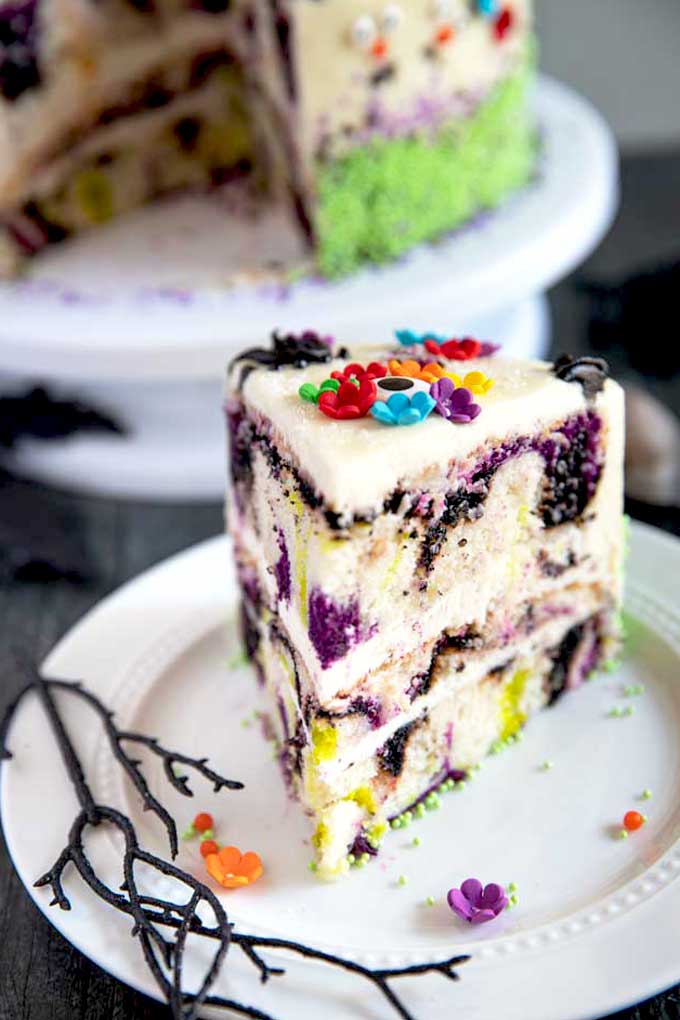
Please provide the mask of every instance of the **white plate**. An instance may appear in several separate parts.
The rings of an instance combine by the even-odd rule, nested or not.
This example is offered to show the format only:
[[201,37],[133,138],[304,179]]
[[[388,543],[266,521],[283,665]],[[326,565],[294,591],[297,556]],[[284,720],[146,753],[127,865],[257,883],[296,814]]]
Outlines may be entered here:
[[[574,1020],[597,1017],[655,993],[680,979],[680,654],[680,542],[638,524],[633,529],[627,596],[631,627],[630,647],[620,672],[601,677],[531,723],[524,741],[498,758],[489,759],[475,781],[407,832],[391,833],[379,860],[337,885],[321,885],[307,872],[309,828],[297,806],[288,800],[259,728],[241,725],[262,702],[249,669],[227,666],[237,647],[233,623],[236,592],[226,538],[209,541],[153,569],[108,598],[65,637],[44,664],[48,674],[82,679],[115,710],[119,723],[159,736],[167,746],[209,757],[219,772],[246,782],[246,791],[214,794],[198,780],[193,802],[168,793],[156,761],[147,768],[153,790],[162,794],[181,827],[201,808],[215,814],[219,838],[261,852],[266,876],[254,887],[220,895],[238,929],[291,936],[380,966],[399,966],[467,951],[473,955],[455,986],[435,976],[402,981],[401,992],[418,1020],[490,1020]],[[50,894],[31,885],[57,858],[75,813],[75,803],[43,714],[33,698],[22,706],[9,737],[15,758],[2,769],[2,814],[6,838],[17,870],[37,905],[66,938],[114,976],[152,995],[157,994],[125,919],[95,899],[72,874],[66,884],[74,906],[69,914],[48,906]],[[288,973],[262,989],[252,968],[232,949],[216,988],[282,1017],[304,1020],[389,1017],[389,1008],[359,981],[312,964],[285,961]],[[124,785],[86,711],[65,695],[59,702],[100,801],[121,805],[133,818],[146,845],[165,854],[161,832]],[[470,875],[520,887],[520,905],[491,924],[472,929],[457,920],[443,903],[446,890]],[[100,829],[89,844],[100,871],[113,886],[119,878],[119,860],[112,837]],[[655,794],[644,806],[649,823],[623,843],[611,833],[646,786]],[[181,867],[204,874],[195,843],[184,843],[178,860]],[[634,704],[631,718],[610,718],[607,713],[614,704]],[[624,699],[623,685],[644,682],[645,696]],[[200,959],[193,949],[187,973],[190,982]],[[549,773],[539,767],[547,757],[555,762]],[[438,898],[434,908],[423,905],[428,894]],[[400,873],[410,878],[405,888],[396,884]],[[423,846],[410,845],[415,830]]]
[[244,250],[252,249],[253,237],[237,235],[237,226],[207,200],[184,198],[174,203],[156,205],[37,259],[28,279],[0,285],[0,370],[59,378],[216,378],[222,371],[226,351],[259,342],[277,325],[283,328],[324,327],[342,337],[369,333],[377,340],[387,340],[385,324],[402,323],[416,329],[444,329],[517,304],[552,285],[591,252],[611,222],[617,201],[617,156],[612,134],[594,107],[565,86],[541,78],[535,104],[544,147],[537,181],[502,208],[439,245],[422,247],[397,264],[362,272],[340,283],[302,282],[283,291],[275,285],[226,288],[227,269],[241,264]]

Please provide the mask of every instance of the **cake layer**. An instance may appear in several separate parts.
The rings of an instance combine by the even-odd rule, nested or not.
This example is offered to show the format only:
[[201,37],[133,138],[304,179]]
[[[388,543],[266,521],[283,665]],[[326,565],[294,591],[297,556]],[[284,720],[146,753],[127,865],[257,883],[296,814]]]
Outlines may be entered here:
[[[240,570],[251,654],[278,706],[287,741],[297,755],[305,746],[314,753],[319,746],[327,751],[317,763],[319,776],[330,785],[345,769],[374,755],[402,726],[411,724],[468,685],[508,667],[529,643],[548,645],[570,620],[573,627],[605,610],[614,615],[618,607],[611,593],[599,585],[556,586],[539,600],[525,600],[512,623],[505,611],[488,620],[484,632],[446,630],[407,654],[377,663],[350,695],[336,700],[332,708],[319,705],[315,684],[276,610],[264,605],[249,575]],[[611,646],[601,653],[610,658]]]
[[[621,390],[611,383],[590,403],[578,387],[555,378],[546,364],[523,365],[494,359],[482,364],[496,380],[478,420],[459,429],[444,419],[429,419],[426,426],[393,431],[368,418],[349,423],[329,420],[303,405],[293,389],[303,377],[319,381],[332,367],[250,374],[240,396],[232,391],[230,409],[234,495],[229,522],[245,561],[253,564],[267,604],[276,606],[287,632],[314,685],[319,704],[330,710],[364,695],[367,674],[438,639],[441,633],[482,633],[497,619],[511,632],[527,601],[539,600],[555,589],[556,577],[568,586],[599,587],[616,595],[620,587]],[[336,491],[344,479],[354,500],[339,513],[321,488],[328,474]],[[267,419],[263,417],[266,389],[271,389]]]
[[[349,273],[365,262],[383,263],[423,241],[437,238],[497,203],[529,180],[535,160],[534,134],[527,109],[532,63],[530,0],[476,3],[460,0],[428,5],[416,0],[386,5],[379,0],[161,0],[151,3],[126,0],[15,0],[0,5],[0,221],[9,222],[0,253],[0,272],[6,275],[16,266],[16,253],[32,254],[40,245],[11,244],[15,218],[32,211],[37,196],[55,198],[62,214],[64,204],[53,183],[66,163],[76,161],[82,140],[114,116],[130,115],[135,104],[153,102],[152,109],[178,100],[187,87],[165,80],[167,69],[222,49],[228,51],[247,89],[245,106],[250,133],[261,138],[255,166],[295,223],[302,258],[283,268],[300,272],[314,262],[327,277]],[[143,150],[130,155],[114,181],[115,192],[132,191],[133,200],[111,202],[113,214],[164,191],[164,187],[140,187],[141,175],[129,162],[151,162],[154,173],[163,161],[167,140],[152,133],[134,141]],[[50,242],[81,226],[79,217],[68,217],[42,234]],[[203,181],[201,157],[195,172],[177,172],[173,153],[173,187]],[[222,129],[228,136],[241,129],[241,110],[232,126],[227,108]]]
[[[238,23],[233,14],[217,16],[191,9],[168,22],[146,18],[148,30],[123,42],[97,31],[98,23],[92,24],[92,4],[69,3],[70,11],[64,11],[64,0],[51,9],[49,4],[20,5],[29,8],[23,20],[32,17],[33,35],[31,45],[37,49],[38,80],[15,95],[0,94],[0,210],[15,207],[32,187],[31,176],[70,146],[74,136],[82,136],[117,107],[129,105],[134,94],[150,93],[149,87],[157,78],[156,104],[172,92],[172,81],[163,80],[168,68],[180,68],[184,62],[225,49],[228,40],[230,51],[238,53],[239,41]],[[183,90],[181,81],[175,82],[175,94]],[[73,10],[81,15],[74,21]]]
[[617,649],[621,590],[623,401],[621,389],[606,379],[606,365],[595,359],[562,358],[553,365],[494,359],[490,345],[401,332],[401,347],[336,350],[333,340],[313,334],[274,336],[272,348],[247,351],[231,367],[227,403],[231,449],[231,486],[229,516],[243,598],[243,624],[247,649],[268,692],[284,770],[302,804],[314,816],[319,869],[325,877],[342,873],[355,856],[373,851],[393,817],[434,801],[433,788],[471,770],[489,750],[513,738],[533,712],[576,686]]
[[450,777],[462,779],[491,751],[495,751],[514,738],[534,711],[555,703],[564,691],[578,687],[618,646],[617,612],[598,604],[596,593],[579,590],[562,595],[559,614],[548,618],[528,634],[516,638],[494,653],[482,654],[444,648],[437,657],[435,687],[414,709],[380,728],[372,740],[356,734],[353,749],[351,727],[343,732],[346,720],[314,714],[305,721],[298,712],[295,669],[288,662],[290,651],[271,617],[261,621],[256,649],[251,642],[254,659],[265,677],[273,705],[277,706],[270,716],[284,773],[303,805],[314,818],[318,867],[323,877],[333,877],[348,869],[348,853],[375,852],[391,820],[420,803]]
[[444,119],[434,115],[431,106],[417,107],[412,117],[396,117],[392,126],[380,123],[358,135],[365,138],[344,155],[317,162],[313,222],[319,267],[326,276],[335,277],[354,272],[365,260],[379,264],[391,261],[421,242],[436,239],[460,227],[479,212],[493,208],[530,181],[535,166],[537,141],[528,102],[532,71],[524,63],[487,95],[465,93],[455,101],[443,104]]
[[19,210],[0,217],[0,231],[4,229],[4,246],[0,235],[0,252],[4,249],[6,262],[41,250],[44,246],[107,221],[142,204],[149,199],[185,187],[203,188],[235,178],[249,177],[255,190],[259,185],[253,174],[257,144],[251,133],[238,81],[233,80],[230,66],[216,66],[202,84],[156,108],[123,107],[32,178],[32,192]]

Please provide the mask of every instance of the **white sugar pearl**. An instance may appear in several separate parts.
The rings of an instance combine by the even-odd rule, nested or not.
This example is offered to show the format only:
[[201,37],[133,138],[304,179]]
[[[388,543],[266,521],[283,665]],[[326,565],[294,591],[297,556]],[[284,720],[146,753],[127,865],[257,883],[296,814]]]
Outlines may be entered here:
[[389,33],[395,31],[399,26],[403,19],[403,13],[401,7],[395,4],[389,4],[384,9],[382,17],[382,26],[385,32]]
[[361,15],[354,23],[352,27],[352,37],[355,43],[361,47],[367,47],[375,40],[377,33],[377,29],[374,19],[368,15]]

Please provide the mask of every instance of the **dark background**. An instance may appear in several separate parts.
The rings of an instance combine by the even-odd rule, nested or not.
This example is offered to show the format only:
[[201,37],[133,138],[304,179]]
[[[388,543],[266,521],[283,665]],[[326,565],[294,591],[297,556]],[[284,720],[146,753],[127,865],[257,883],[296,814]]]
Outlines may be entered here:
[[[71,625],[107,593],[156,562],[223,529],[221,506],[149,505],[74,497],[4,478],[0,487],[0,499],[21,507],[22,516],[37,530],[53,528],[55,521],[67,521],[69,532],[78,536],[88,581],[46,581],[14,580],[0,574],[0,641],[1,703],[10,698],[18,685],[15,658],[17,651],[29,652],[40,660]],[[110,978],[71,947],[56,933],[29,900],[10,864],[3,846],[0,850],[0,1020],[167,1020],[168,1011]],[[640,266],[680,256],[680,155],[666,155],[625,158],[623,166],[623,205],[614,229],[584,269],[558,286],[551,295],[554,318],[554,353],[587,349],[589,306],[579,284],[582,275],[610,281],[637,270]],[[617,1015],[617,1020],[669,1020],[680,1017],[680,986],[651,1001]],[[680,517],[676,509],[660,510],[636,503],[628,508],[635,515],[680,534]],[[663,380],[646,378],[641,381],[677,411],[680,407],[679,378]],[[649,371],[655,368],[655,344],[677,342],[677,315],[662,336],[654,332],[640,337],[640,344],[649,351]],[[622,379],[642,378],[632,371],[625,350],[610,353],[614,375]],[[450,1001],[455,1016],[455,990]]]

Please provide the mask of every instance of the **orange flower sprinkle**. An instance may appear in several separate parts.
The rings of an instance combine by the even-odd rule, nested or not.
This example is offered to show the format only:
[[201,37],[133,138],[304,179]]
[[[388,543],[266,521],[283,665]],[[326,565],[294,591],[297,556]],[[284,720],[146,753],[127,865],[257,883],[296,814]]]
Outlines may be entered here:
[[263,867],[260,857],[256,853],[249,851],[244,854],[234,845],[221,848],[218,853],[210,853],[206,858],[206,866],[209,873],[215,880],[225,888],[232,889],[250,885],[259,879],[263,873]]
[[408,360],[404,361],[390,360],[388,364],[391,375],[396,376],[407,377],[431,383],[449,375],[437,362],[430,362],[422,366],[416,360]]

